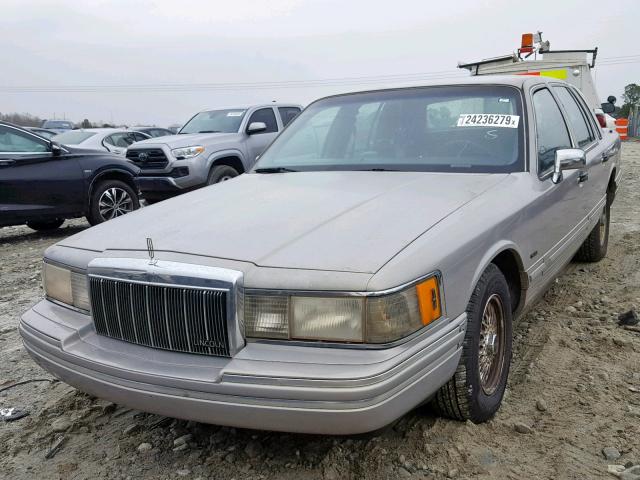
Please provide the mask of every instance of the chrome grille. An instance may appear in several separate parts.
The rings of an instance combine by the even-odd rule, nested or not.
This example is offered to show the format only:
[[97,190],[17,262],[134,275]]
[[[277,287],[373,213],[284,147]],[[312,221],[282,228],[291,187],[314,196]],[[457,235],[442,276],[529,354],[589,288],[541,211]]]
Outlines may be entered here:
[[218,356],[230,356],[229,341],[227,326],[227,309],[228,291],[186,287],[175,285],[154,285],[95,277],[90,277],[90,292],[92,312],[95,327],[98,334],[150,347],[176,351]]

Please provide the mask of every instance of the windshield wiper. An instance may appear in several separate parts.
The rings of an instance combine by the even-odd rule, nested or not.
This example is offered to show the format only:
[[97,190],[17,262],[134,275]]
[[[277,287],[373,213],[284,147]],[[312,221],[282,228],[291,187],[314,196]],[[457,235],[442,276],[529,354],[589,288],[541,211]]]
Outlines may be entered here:
[[266,174],[275,173],[279,173],[298,172],[298,170],[296,170],[284,167],[267,167],[263,168],[258,168],[253,171],[256,173],[262,173]]
[[204,131],[200,131],[197,133],[222,133],[218,130],[202,130]]

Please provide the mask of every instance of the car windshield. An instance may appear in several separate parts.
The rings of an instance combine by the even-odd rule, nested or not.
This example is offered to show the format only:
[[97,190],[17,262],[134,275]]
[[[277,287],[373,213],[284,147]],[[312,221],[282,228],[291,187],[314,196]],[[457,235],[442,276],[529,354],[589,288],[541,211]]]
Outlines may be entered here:
[[179,134],[202,133],[237,133],[243,118],[246,112],[244,109],[227,109],[223,110],[217,110],[198,113],[182,127]]
[[47,128],[68,129],[73,129],[73,123],[68,121],[63,121],[49,120],[44,122],[43,128]]
[[304,110],[264,153],[254,169],[268,172],[292,170],[298,171],[327,170],[384,170],[452,172],[510,172],[523,170],[523,155],[524,133],[521,97],[517,88],[505,86],[464,85],[460,86],[411,88],[351,94],[327,98],[314,103]]
[[59,134],[51,139],[62,144],[77,145],[85,141],[96,134],[95,132],[91,132],[77,130],[71,131]]

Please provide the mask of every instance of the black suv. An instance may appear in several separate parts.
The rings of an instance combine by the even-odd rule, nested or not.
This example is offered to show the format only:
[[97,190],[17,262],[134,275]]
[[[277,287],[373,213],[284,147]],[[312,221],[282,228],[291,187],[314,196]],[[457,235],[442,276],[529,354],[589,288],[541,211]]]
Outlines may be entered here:
[[25,129],[6,122],[0,122],[0,227],[4,226],[26,224],[34,230],[51,230],[60,227],[65,219],[85,216],[92,226],[139,208],[137,177],[139,170],[136,166],[119,156],[104,152],[82,150],[58,144]]

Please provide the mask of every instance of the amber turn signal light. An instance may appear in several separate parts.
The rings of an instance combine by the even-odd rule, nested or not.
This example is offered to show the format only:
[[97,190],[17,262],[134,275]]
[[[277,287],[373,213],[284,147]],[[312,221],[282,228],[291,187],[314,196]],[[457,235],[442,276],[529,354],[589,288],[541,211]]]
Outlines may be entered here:
[[430,277],[430,278],[416,285],[416,289],[421,317],[423,325],[427,325],[433,321],[441,317],[441,304],[439,288],[437,277]]

